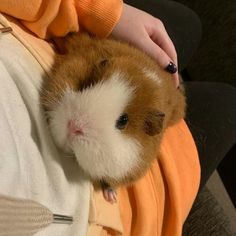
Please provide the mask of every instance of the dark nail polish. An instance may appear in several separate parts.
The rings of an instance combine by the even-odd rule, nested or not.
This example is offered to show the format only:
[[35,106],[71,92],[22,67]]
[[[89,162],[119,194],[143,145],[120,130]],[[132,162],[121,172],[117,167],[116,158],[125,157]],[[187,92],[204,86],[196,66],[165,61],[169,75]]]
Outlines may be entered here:
[[172,62],[170,62],[165,69],[166,71],[172,74],[176,73],[178,69],[177,70],[177,66]]

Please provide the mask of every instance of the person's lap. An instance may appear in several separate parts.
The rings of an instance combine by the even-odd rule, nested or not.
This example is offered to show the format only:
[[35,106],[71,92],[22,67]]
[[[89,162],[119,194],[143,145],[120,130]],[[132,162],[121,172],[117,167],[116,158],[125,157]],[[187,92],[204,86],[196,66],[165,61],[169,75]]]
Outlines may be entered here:
[[201,82],[186,82],[186,92],[188,108],[187,111],[186,121],[190,129],[193,136],[199,153],[201,168],[201,184],[200,188],[202,188],[210,176],[233,146],[235,144],[236,136],[236,109],[235,111],[236,103],[236,89],[229,85],[223,83]]
[[[220,83],[189,82],[185,84],[188,107],[186,121],[194,138],[199,154],[201,169],[201,189],[223,158],[234,144],[236,139],[235,135],[236,125],[236,112],[235,110],[236,92],[234,88],[228,85]],[[181,4],[173,1],[165,0],[161,0],[157,1],[153,0],[146,1],[136,0],[128,0],[127,3],[143,10],[153,15],[163,21],[164,25],[174,44],[178,55],[179,71],[182,72],[192,57],[200,42],[201,36],[201,23],[198,17],[193,11]]]

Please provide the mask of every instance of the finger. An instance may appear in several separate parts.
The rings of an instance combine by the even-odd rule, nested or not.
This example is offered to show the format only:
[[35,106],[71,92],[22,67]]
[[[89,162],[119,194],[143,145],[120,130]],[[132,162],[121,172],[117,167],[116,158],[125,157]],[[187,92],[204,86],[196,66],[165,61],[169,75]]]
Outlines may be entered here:
[[180,84],[179,77],[178,73],[174,73],[176,74],[173,74],[174,83],[176,87],[177,88],[178,88]]
[[[149,36],[147,36],[139,43],[141,44],[136,46],[139,46],[141,48],[149,55],[164,69],[166,69],[172,60],[163,49],[159,47],[156,43],[153,42]],[[177,68],[175,72],[173,69],[174,78],[176,86],[178,86],[178,77]],[[171,70],[167,71],[170,72],[170,71]]]
[[[177,56],[177,54],[174,45],[167,32],[163,24],[160,20],[155,18],[154,23],[151,28],[149,27],[146,28],[148,34],[154,43],[158,45],[169,57],[171,60],[169,61],[173,61],[176,66],[178,65]],[[179,85],[179,80],[178,73],[174,73],[173,76],[176,87],[180,86]],[[173,68],[169,68],[171,72],[172,71],[173,73]]]
[[166,68],[168,65],[172,60],[165,52],[164,50],[160,48],[157,44],[153,42],[149,36],[145,36],[141,42],[137,42],[141,45],[136,45],[143,49],[146,53],[154,59],[162,68]]
[[167,32],[163,24],[160,20],[155,18],[154,24],[153,24],[151,28],[149,28],[149,35],[152,40],[160,47],[163,49],[176,65],[177,65],[177,54],[174,45]]

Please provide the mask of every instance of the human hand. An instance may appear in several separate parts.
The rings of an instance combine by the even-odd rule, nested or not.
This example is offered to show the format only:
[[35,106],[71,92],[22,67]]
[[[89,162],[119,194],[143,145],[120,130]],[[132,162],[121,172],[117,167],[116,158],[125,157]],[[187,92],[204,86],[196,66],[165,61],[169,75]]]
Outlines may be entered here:
[[173,75],[176,87],[180,86],[179,85],[179,80],[177,70],[177,56],[175,48],[170,38],[167,33],[163,24],[160,20],[143,11],[128,5],[124,4],[122,13],[119,21],[112,31],[111,36],[114,38],[126,41],[134,45],[145,52],[150,56],[163,68]]

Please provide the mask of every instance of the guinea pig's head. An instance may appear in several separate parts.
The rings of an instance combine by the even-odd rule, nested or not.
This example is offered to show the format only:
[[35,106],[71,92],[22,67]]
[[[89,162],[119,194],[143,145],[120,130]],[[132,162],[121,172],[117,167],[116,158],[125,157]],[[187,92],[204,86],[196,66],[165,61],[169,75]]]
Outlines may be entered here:
[[157,155],[156,151],[162,132],[164,115],[158,108],[158,94],[155,81],[151,79],[142,79],[149,74],[128,61],[121,58],[105,59],[98,59],[96,63],[92,63],[85,58],[69,58],[59,65],[55,70],[52,78],[44,86],[42,94],[43,105],[47,112],[52,135],[58,147],[70,153],[74,153],[80,166],[87,173],[95,180],[105,180],[109,183],[113,184],[129,182],[139,177],[149,165],[151,160]]

